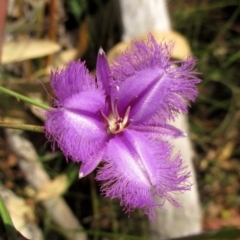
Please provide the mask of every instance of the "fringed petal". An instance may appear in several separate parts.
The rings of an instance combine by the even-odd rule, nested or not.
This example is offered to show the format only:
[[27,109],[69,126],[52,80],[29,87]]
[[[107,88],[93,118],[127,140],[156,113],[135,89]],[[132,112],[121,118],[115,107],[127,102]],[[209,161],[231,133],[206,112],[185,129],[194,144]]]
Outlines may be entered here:
[[47,113],[47,120],[45,124],[45,128],[48,138],[54,142],[56,142],[66,157],[70,157],[74,161],[83,163],[82,169],[83,167],[82,173],[84,176],[94,169],[93,165],[97,166],[102,157],[102,152],[105,146],[108,136],[105,129],[99,109],[105,105],[105,97],[100,92],[93,90],[73,95],[64,101],[64,107],[51,110]]
[[120,113],[125,113],[127,106],[131,106],[131,109],[129,117],[133,121],[134,125],[142,122],[145,122],[155,114],[165,94],[166,88],[166,81],[165,73],[160,69],[155,67],[154,69],[144,69],[127,78],[126,81],[119,85],[118,96],[118,108]]
[[182,190],[189,190],[190,186],[185,183],[190,173],[182,173],[183,169],[181,159],[178,157],[171,161],[170,159],[172,148],[167,142],[155,142],[151,141],[142,134],[133,130],[126,130],[121,134],[111,139],[107,146],[106,153],[104,156],[105,164],[98,172],[97,176],[97,180],[105,181],[102,187],[102,191],[107,197],[114,198],[119,198],[126,211],[129,212],[136,208],[142,208],[147,215],[154,220],[155,216],[154,207],[159,207],[163,206],[155,201],[155,196],[159,196],[163,201],[167,200],[177,207],[181,206],[180,205],[177,200],[173,198],[171,194]]
[[67,157],[71,157],[73,161],[80,162],[78,161],[88,160],[88,158],[96,152],[97,153],[103,144],[106,139],[106,133],[102,126],[102,123],[97,118],[92,115],[85,112],[74,112],[67,110],[59,109],[55,109],[48,112],[47,117],[48,118],[45,124],[45,128],[47,135],[50,140],[52,139],[57,142],[58,145],[63,152]]
[[118,99],[118,108],[120,113],[124,113],[129,105],[131,106],[131,110],[130,117],[135,124],[144,123],[155,117],[162,123],[169,119],[173,119],[180,112],[186,113],[189,102],[194,100],[197,94],[196,85],[200,80],[196,77],[196,73],[193,69],[196,63],[195,59],[190,57],[185,61],[179,61],[180,67],[174,66],[170,60],[173,44],[171,43],[161,43],[160,45],[154,40],[153,36],[150,35],[148,42],[134,42],[131,49],[117,58],[112,68],[113,75],[119,90],[114,97]]
[[[51,73],[51,85],[57,97],[59,102],[61,103],[66,99],[73,95],[89,90],[95,89],[97,88],[96,83],[94,77],[90,75],[84,63],[79,60],[75,62],[70,62],[66,68],[61,70],[57,70],[57,71]],[[98,89],[101,89],[101,86],[98,86]]]

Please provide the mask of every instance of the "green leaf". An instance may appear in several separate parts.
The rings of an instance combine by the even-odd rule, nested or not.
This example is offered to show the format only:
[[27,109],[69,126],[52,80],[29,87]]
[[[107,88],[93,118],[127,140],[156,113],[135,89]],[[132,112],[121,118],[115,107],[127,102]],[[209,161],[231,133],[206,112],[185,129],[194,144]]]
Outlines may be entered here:
[[0,194],[0,214],[4,224],[9,240],[18,240],[17,236],[17,232],[14,226],[10,216],[7,210],[3,200]]

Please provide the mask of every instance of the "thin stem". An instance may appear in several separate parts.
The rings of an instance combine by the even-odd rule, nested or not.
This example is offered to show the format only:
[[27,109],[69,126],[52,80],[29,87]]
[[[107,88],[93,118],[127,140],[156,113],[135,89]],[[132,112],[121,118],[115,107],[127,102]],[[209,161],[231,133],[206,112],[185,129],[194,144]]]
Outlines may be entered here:
[[5,226],[8,237],[9,240],[18,240],[17,233],[17,232],[14,226],[10,216],[7,210],[3,200],[1,196],[0,197],[0,214],[3,221],[4,225]]
[[0,86],[0,92],[4,93],[17,98],[19,100],[21,100],[28,103],[32,105],[34,105],[43,109],[49,109],[50,107],[44,104],[37,102],[34,100],[25,96],[8,89],[2,86]]
[[13,123],[9,123],[3,122],[0,121],[0,128],[7,128],[16,129],[30,131],[35,132],[39,132],[43,133],[44,131],[44,130],[43,126],[30,125],[26,124]]

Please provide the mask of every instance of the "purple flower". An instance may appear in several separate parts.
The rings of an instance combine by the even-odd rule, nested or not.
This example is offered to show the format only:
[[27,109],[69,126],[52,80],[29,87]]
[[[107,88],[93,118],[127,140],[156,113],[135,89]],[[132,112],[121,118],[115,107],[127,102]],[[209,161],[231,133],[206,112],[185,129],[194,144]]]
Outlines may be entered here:
[[[126,211],[130,211],[136,208],[142,208],[151,218],[155,217],[154,207],[161,207],[166,199],[178,208],[182,205],[173,197],[174,193],[190,190],[191,184],[187,181],[190,175],[179,154],[171,157],[172,147],[167,140],[187,136],[182,131],[168,124],[168,120],[174,120],[178,113],[186,113],[189,102],[194,100],[197,94],[196,85],[199,81],[194,70],[195,60],[190,57],[181,62],[177,61],[178,68],[170,61],[173,44],[158,44],[150,34],[148,42],[135,42],[130,50],[120,56],[110,69],[105,54],[100,48],[97,61],[97,80],[90,75],[82,61],[70,62],[66,69],[53,73],[51,77],[51,85],[57,97],[54,103],[55,108],[47,112],[47,120],[45,124],[46,133],[49,139],[56,142],[66,157],[81,163],[79,176],[84,177],[95,169],[102,160],[104,166],[98,169],[97,180],[103,181],[102,190],[103,194],[111,198],[119,198]],[[156,195],[162,199],[162,204],[157,203],[155,199]]]

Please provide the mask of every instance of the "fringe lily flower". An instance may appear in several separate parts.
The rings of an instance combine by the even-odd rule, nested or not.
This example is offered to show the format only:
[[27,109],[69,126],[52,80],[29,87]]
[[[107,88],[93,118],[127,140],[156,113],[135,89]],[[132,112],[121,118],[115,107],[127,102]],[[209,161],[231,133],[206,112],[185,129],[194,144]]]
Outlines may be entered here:
[[168,124],[168,120],[174,120],[178,113],[186,113],[189,102],[194,100],[197,94],[196,86],[199,82],[194,70],[195,60],[191,57],[180,63],[179,67],[174,66],[170,61],[172,44],[158,44],[150,34],[148,42],[134,42],[132,48],[115,60],[114,64],[110,67],[102,49],[99,50],[97,62],[97,79],[90,75],[83,62],[70,62],[66,69],[54,72],[51,77],[51,85],[57,97],[54,102],[55,108],[47,112],[47,120],[45,124],[45,128],[48,138],[57,144],[67,158],[71,158],[75,162],[81,163],[79,177],[84,177],[95,169],[102,160],[103,166],[98,169],[97,180],[103,181],[102,191],[105,196],[112,198],[119,198],[126,211],[130,211],[136,208],[142,208],[151,218],[155,217],[154,207],[163,205],[156,202],[155,197],[160,197],[163,201],[167,200],[177,207],[182,205],[174,198],[173,193],[190,190],[191,184],[187,181],[190,175],[179,154],[172,156],[172,147],[167,140],[187,136],[182,131]]

